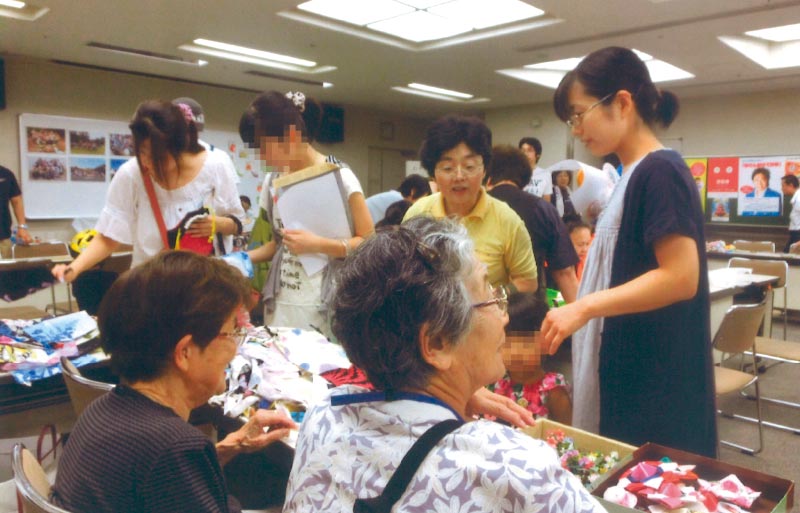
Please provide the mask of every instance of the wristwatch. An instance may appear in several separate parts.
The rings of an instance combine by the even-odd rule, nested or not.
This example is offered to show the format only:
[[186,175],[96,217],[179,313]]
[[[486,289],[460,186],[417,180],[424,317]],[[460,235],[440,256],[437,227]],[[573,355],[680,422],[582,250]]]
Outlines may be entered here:
[[28,228],[27,224],[19,224],[18,226],[17,224],[17,229],[23,229],[28,230]]

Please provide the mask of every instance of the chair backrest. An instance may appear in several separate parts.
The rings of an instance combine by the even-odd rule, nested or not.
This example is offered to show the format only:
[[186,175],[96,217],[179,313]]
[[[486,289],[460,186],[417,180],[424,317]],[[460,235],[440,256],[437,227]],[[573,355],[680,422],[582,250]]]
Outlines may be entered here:
[[99,397],[110,391],[114,388],[113,384],[96,381],[84,377],[69,359],[65,357],[61,357],[60,362],[64,379],[71,402],[76,415],[79,417],[86,407],[93,401]]
[[16,245],[12,246],[12,257],[16,259],[25,258],[47,257],[64,256],[71,256],[68,246],[65,242],[45,242],[36,244],[22,245]]
[[773,288],[781,288],[787,285],[788,275],[789,270],[787,262],[783,260],[772,260],[752,259],[737,257],[733,257],[728,262],[728,267],[751,268],[753,273],[778,277],[778,282],[773,285]]
[[768,241],[755,241],[739,240],[735,240],[733,244],[737,250],[751,251],[758,252],[775,252],[775,246],[774,242]]
[[18,443],[13,447],[12,466],[16,487],[22,502],[22,513],[69,513],[69,512],[52,504],[49,500],[51,485],[43,469],[32,453],[25,448],[23,444]]
[[759,304],[737,304],[732,306],[727,310],[713,341],[713,347],[720,351],[728,353],[741,353],[752,349],[757,335],[765,314],[766,306],[763,302]]

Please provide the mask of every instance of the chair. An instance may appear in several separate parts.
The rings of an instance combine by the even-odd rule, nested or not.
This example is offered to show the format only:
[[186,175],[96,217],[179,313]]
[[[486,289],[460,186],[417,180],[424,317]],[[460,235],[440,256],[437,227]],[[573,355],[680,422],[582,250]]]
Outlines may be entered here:
[[[787,262],[783,260],[773,260],[751,259],[735,257],[729,260],[728,265],[729,268],[740,267],[752,269],[752,273],[778,277],[778,282],[772,285],[772,289],[783,289],[783,308],[778,309],[782,314],[784,328],[783,335],[785,341],[787,337],[788,321],[788,310],[787,305],[788,291],[787,293],[789,269]],[[770,331],[769,336],[772,337],[772,326],[770,323]],[[772,316],[772,311],[768,313]]]
[[18,443],[13,447],[12,466],[16,486],[23,513],[71,513],[52,504],[49,500],[51,485],[43,469],[32,453],[25,448],[23,444]]
[[[745,454],[752,455],[758,454],[763,449],[763,428],[761,414],[761,404],[758,377],[758,372],[754,354],[757,334],[765,313],[766,305],[762,303],[753,305],[740,304],[731,306],[727,311],[713,341],[714,348],[732,356],[750,351],[753,361],[752,372],[746,372],[718,365],[714,367],[715,385],[715,392],[717,396],[743,390],[753,384],[755,391],[759,443],[758,448],[754,449],[728,441],[720,441],[721,444],[738,449]],[[736,419],[752,421],[752,418],[716,410],[723,416]]]
[[756,252],[775,252],[775,246],[774,242],[768,241],[756,241],[738,240],[734,240],[733,244],[737,250],[749,251]]
[[[68,261],[72,259],[67,243],[63,242],[46,242],[37,244],[21,245],[12,245],[12,259],[19,259],[50,258],[56,257],[60,260]],[[73,311],[72,304],[72,296],[69,284],[66,284],[67,294],[67,309],[64,308],[56,302],[55,293],[55,287],[51,287],[52,303],[54,316],[60,313],[69,313]]]
[[61,357],[60,362],[64,379],[73,409],[78,418],[84,410],[91,402],[113,389],[115,385],[89,379],[83,376],[75,365],[67,357]]

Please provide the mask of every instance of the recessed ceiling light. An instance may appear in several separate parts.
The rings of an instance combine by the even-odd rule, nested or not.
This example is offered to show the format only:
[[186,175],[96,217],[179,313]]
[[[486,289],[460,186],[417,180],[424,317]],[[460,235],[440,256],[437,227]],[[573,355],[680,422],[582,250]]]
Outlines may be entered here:
[[[579,64],[583,57],[576,57],[547,62],[531,64],[520,68],[497,70],[498,73],[553,89],[557,87],[564,75],[573,69]],[[647,53],[632,49],[646,65],[651,76],[652,82],[665,82],[693,78],[693,74],[664,61],[657,59]]]
[[787,25],[745,32],[746,35],[774,42],[783,42],[800,40],[800,24],[790,24],[792,25]]
[[335,70],[334,66],[317,66],[316,62],[289,56],[221,42],[199,38],[194,40],[192,44],[179,45],[179,49],[196,53],[262,66],[305,73],[320,73]]
[[455,21],[461,22],[475,29],[480,29],[523,20],[543,15],[544,11],[519,0],[493,0],[489,3],[485,0],[456,0],[428,8],[427,12]]
[[415,7],[392,0],[312,0],[298,5],[299,9],[314,13],[323,16],[343,21],[357,25],[365,25],[415,11]]
[[14,0],[0,0],[0,16],[27,21],[34,21],[41,17],[49,11],[49,8],[32,5],[22,1]]
[[759,65],[766,69],[778,69],[792,67],[800,67],[800,41],[789,41],[781,43],[767,41],[751,38],[724,36],[719,36],[718,39],[725,44]]
[[390,88],[395,91],[439,100],[444,101],[462,103],[466,104],[481,103],[491,101],[487,98],[471,98],[467,99],[439,93],[407,87],[398,86]]
[[469,99],[473,98],[473,95],[452,90],[437,87],[423,84],[419,83],[411,83],[407,85],[410,88],[448,96],[465,99]]
[[446,38],[468,32],[473,29],[469,25],[455,21],[450,21],[425,11],[418,10],[411,13],[368,25],[371,29],[390,34],[400,38],[416,42],[420,42]]
[[0,6],[4,6],[13,8],[17,9],[21,9],[25,7],[26,3],[21,1],[15,0],[0,0]]

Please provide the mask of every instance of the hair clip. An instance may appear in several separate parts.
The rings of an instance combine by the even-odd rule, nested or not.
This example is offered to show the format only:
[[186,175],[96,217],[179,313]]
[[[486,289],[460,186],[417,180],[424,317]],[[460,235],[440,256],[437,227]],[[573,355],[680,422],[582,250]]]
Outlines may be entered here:
[[298,91],[294,92],[291,91],[286,93],[286,97],[291,100],[294,105],[302,112],[304,111],[306,98],[304,94]]

